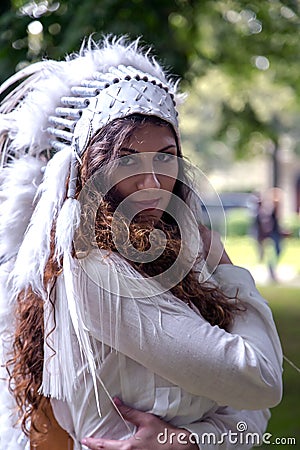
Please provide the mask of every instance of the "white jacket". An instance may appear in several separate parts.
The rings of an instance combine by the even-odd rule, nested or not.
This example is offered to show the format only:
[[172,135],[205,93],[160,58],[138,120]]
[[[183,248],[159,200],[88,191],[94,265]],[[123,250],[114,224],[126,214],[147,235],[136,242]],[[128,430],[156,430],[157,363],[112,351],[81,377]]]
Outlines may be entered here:
[[[141,298],[124,295],[124,286],[120,286],[120,275],[128,272],[128,278],[142,279],[125,261],[115,256],[109,257],[98,251],[94,251],[74,268],[73,276],[78,290],[76,300],[81,316],[78,321],[89,341],[93,354],[97,376],[96,386],[87,363],[82,356],[71,316],[75,314],[66,295],[66,281],[63,275],[57,280],[55,311],[56,327],[45,346],[43,393],[52,396],[52,404],[56,418],[75,440],[75,449],[81,449],[80,440],[86,436],[104,436],[113,439],[126,439],[134,429],[128,429],[116,411],[109,397],[119,396],[123,402],[135,408],[155,414],[176,426],[185,428],[200,436],[204,433],[213,433],[220,437],[222,433],[239,431],[236,424],[244,420],[249,432],[264,433],[269,415],[268,408],[276,405],[280,401],[282,392],[282,356],[280,344],[270,309],[258,292],[251,276],[247,270],[231,265],[220,265],[213,276],[215,280],[228,296],[233,297],[237,294],[246,306],[246,311],[237,315],[232,329],[228,333],[217,326],[212,326],[194,310],[168,292],[151,297],[146,290]],[[227,439],[218,445],[201,441],[201,449],[218,448],[228,449],[251,448],[251,443],[241,442],[239,448]],[[46,332],[53,328],[53,310],[50,306],[45,318]],[[97,396],[101,411],[101,418],[97,406]],[[133,292],[128,283],[128,293]]]

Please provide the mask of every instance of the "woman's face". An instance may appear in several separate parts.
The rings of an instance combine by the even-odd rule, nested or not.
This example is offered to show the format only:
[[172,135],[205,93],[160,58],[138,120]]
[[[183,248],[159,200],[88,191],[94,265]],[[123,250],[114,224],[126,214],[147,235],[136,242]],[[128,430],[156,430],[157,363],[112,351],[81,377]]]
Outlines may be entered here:
[[123,201],[121,206],[124,213],[132,218],[136,216],[144,219],[159,220],[169,204],[178,173],[177,149],[177,145],[175,137],[170,127],[157,125],[150,123],[146,123],[137,128],[130,139],[126,141],[120,151],[120,157],[118,166],[113,176],[114,180],[114,184],[118,197]]

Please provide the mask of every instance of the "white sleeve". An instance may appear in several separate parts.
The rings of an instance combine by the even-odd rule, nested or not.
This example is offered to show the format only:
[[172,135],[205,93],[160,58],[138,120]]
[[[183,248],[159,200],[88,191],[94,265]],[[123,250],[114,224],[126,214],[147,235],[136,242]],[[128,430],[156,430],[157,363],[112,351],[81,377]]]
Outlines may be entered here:
[[255,446],[261,445],[264,431],[265,432],[270,415],[269,409],[254,411],[244,410],[238,411],[228,407],[220,407],[214,413],[210,413],[201,420],[201,421],[186,425],[183,425],[179,428],[183,428],[193,433],[189,439],[193,439],[198,445],[200,450],[236,450],[237,448],[241,450],[248,450]]
[[153,297],[138,298],[119,296],[117,285],[120,276],[103,259],[94,257],[84,259],[78,282],[81,287],[84,305],[84,322],[91,335],[99,341],[111,346],[172,383],[195,395],[208,397],[221,406],[229,405],[233,408],[255,410],[268,408],[276,405],[280,401],[282,391],[281,372],[281,349],[270,309],[258,293],[252,278],[246,270],[232,266],[220,267],[216,274],[218,281],[229,294],[236,295],[236,288],[239,287],[239,296],[246,304],[247,310],[237,316],[234,327],[230,333],[210,324],[181,301],[169,294]]

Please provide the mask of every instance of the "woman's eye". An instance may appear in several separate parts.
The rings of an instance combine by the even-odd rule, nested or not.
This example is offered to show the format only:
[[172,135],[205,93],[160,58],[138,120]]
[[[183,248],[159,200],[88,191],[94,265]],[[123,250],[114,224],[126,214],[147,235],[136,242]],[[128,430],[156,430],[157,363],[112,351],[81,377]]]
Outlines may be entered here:
[[168,153],[159,153],[155,156],[155,160],[156,160],[160,162],[168,162],[173,160],[175,156],[175,155]]
[[133,157],[131,156],[122,156],[119,160],[119,165],[122,166],[129,166],[133,164],[135,163],[133,162],[135,162]]

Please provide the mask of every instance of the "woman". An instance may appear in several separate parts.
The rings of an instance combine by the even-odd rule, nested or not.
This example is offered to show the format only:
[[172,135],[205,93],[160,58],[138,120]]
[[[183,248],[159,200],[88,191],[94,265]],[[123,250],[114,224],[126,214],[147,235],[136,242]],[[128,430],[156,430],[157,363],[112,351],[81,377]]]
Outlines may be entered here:
[[[159,448],[161,433],[183,433],[189,444],[168,441],[169,448],[210,448],[201,439],[204,433],[213,431],[217,437],[236,428],[238,421],[245,420],[251,430],[262,434],[268,417],[266,409],[279,403],[281,395],[281,349],[269,308],[260,297],[248,272],[233,266],[220,241],[199,224],[193,184],[181,153],[175,98],[177,88],[165,75],[159,65],[139,51],[136,44],[125,45],[124,41],[114,40],[82,51],[81,55],[62,63],[48,62],[38,63],[10,80],[2,89],[25,76],[30,77],[8,97],[2,107],[3,160],[18,156],[29,167],[36,163],[35,180],[44,172],[30,224],[21,240],[3,248],[3,262],[11,267],[5,297],[13,298],[17,304],[16,321],[11,347],[6,350],[11,389],[21,412],[22,428],[26,435],[30,428],[32,444],[38,442],[32,432],[44,436],[38,419],[48,396],[56,420],[72,437],[75,449],[79,449],[84,438],[91,436],[101,441],[83,441],[95,448]],[[132,423],[121,401],[142,412]],[[6,187],[16,174],[16,162],[6,172]],[[27,180],[28,172],[24,169],[21,184]],[[242,442],[240,448],[249,448],[249,442]],[[224,445],[229,449],[231,444],[227,439]],[[3,237],[8,227],[2,227]]]

